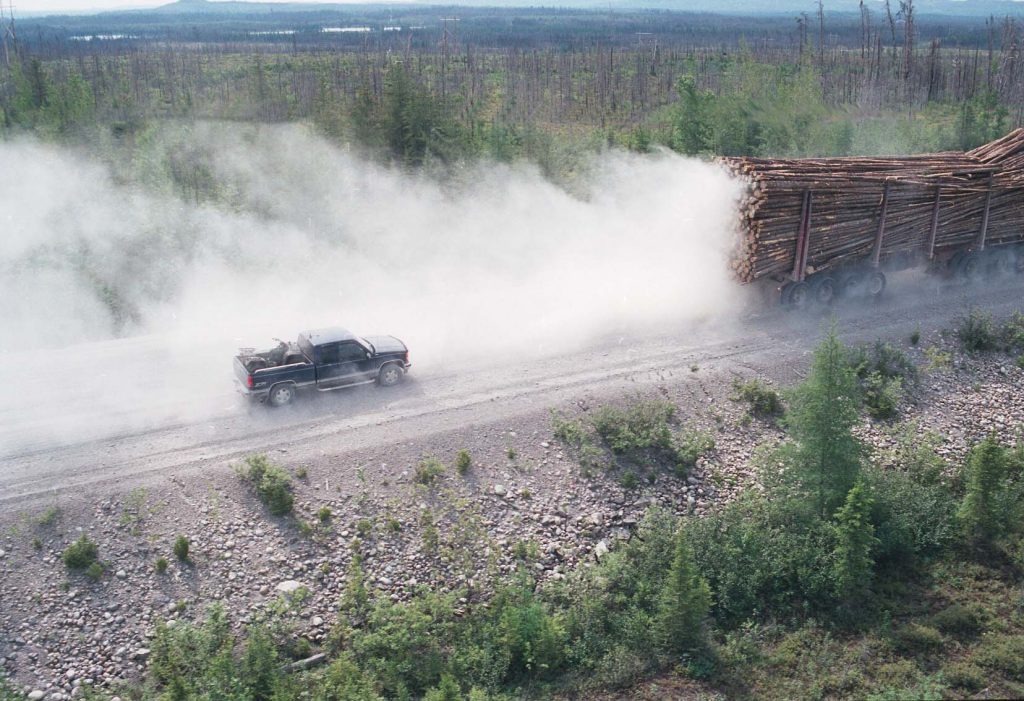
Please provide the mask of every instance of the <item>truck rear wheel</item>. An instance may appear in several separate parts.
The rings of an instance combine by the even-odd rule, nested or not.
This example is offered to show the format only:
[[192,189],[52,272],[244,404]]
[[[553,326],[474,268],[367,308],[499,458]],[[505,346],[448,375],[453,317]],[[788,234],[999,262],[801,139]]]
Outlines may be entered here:
[[383,386],[387,387],[396,385],[400,382],[403,376],[403,370],[397,365],[392,363],[384,366],[380,369],[378,377],[378,383]]
[[291,403],[294,398],[295,390],[294,386],[288,383],[283,383],[273,386],[270,391],[268,399],[271,406],[278,407],[284,406]]
[[828,306],[833,302],[836,296],[836,287],[834,279],[830,276],[826,275],[815,279],[810,282],[810,297],[813,302],[821,306]]

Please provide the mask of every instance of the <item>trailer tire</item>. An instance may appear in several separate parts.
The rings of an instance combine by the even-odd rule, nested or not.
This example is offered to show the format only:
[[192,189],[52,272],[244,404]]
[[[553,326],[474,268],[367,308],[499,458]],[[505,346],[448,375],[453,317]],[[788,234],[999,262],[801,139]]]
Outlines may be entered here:
[[830,276],[826,275],[815,279],[810,283],[809,296],[814,303],[824,307],[828,306],[835,300],[836,294],[836,287],[835,280]]
[[879,299],[885,290],[887,283],[886,276],[881,271],[876,270],[869,272],[866,278],[866,291],[869,297],[873,299]]
[[982,277],[985,267],[981,252],[976,251],[967,253],[961,257],[957,263],[957,275],[962,281],[970,283],[978,281]]
[[805,282],[793,282],[788,286],[788,293],[784,298],[787,306],[794,309],[801,309],[807,306],[810,295],[809,285]]
[[1016,273],[1017,261],[1013,251],[1006,249],[999,249],[992,252],[991,267],[994,276],[999,277],[1010,277]]
[[865,290],[866,275],[861,271],[851,271],[842,274],[839,278],[837,289],[837,293],[840,298],[854,298],[862,296]]
[[273,385],[268,394],[268,401],[271,406],[276,407],[282,407],[288,405],[293,401],[296,389],[293,384],[286,382]]

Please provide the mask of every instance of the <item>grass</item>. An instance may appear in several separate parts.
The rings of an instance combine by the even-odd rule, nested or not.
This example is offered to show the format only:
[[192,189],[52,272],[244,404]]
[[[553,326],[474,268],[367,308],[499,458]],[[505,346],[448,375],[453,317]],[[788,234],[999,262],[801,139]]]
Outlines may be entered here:
[[155,569],[158,574],[162,574],[166,573],[169,565],[168,561],[166,557],[161,557],[156,560],[155,565]]
[[332,518],[333,514],[331,508],[327,505],[320,507],[317,513],[317,517],[320,523],[325,524],[330,522]]

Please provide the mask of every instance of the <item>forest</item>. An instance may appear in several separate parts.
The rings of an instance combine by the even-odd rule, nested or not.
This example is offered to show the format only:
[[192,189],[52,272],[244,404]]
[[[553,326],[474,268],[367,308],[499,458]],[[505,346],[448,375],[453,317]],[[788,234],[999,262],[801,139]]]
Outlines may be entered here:
[[7,22],[0,72],[0,134],[7,139],[23,134],[85,145],[111,141],[129,149],[149,132],[171,121],[220,120],[266,123],[301,122],[338,141],[388,161],[410,166],[449,164],[475,158],[534,161],[553,179],[571,177],[578,155],[615,146],[643,152],[660,145],[690,155],[800,156],[899,153],[972,148],[1024,123],[1024,74],[1020,18],[918,18],[910,1],[879,10],[862,6],[861,15],[829,14],[827,4],[796,18],[749,18],[664,12],[601,13],[578,11],[460,8],[458,12],[359,9],[347,15],[191,15],[147,13]]

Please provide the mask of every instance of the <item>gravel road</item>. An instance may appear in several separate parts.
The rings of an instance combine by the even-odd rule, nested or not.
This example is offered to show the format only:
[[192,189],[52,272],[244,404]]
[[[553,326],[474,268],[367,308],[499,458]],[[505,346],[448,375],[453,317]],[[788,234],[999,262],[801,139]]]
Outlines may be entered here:
[[[7,362],[0,376],[8,400],[0,415],[0,516],[56,494],[143,485],[169,477],[221,470],[241,456],[261,451],[286,451],[294,461],[428,439],[432,434],[485,422],[544,413],[589,392],[611,395],[687,377],[694,366],[734,373],[751,366],[775,368],[783,376],[800,366],[827,322],[827,315],[757,308],[724,321],[685,324],[646,332],[612,333],[575,352],[526,359],[468,360],[449,366],[415,367],[405,383],[389,390],[371,386],[314,395],[280,411],[249,405],[234,393],[227,357],[213,357],[150,338],[91,344]],[[1024,285],[1015,282],[995,288],[963,289],[909,274],[892,281],[885,298],[877,304],[843,306],[834,311],[842,336],[851,342],[947,328],[973,305],[1002,315],[1024,306]]]

